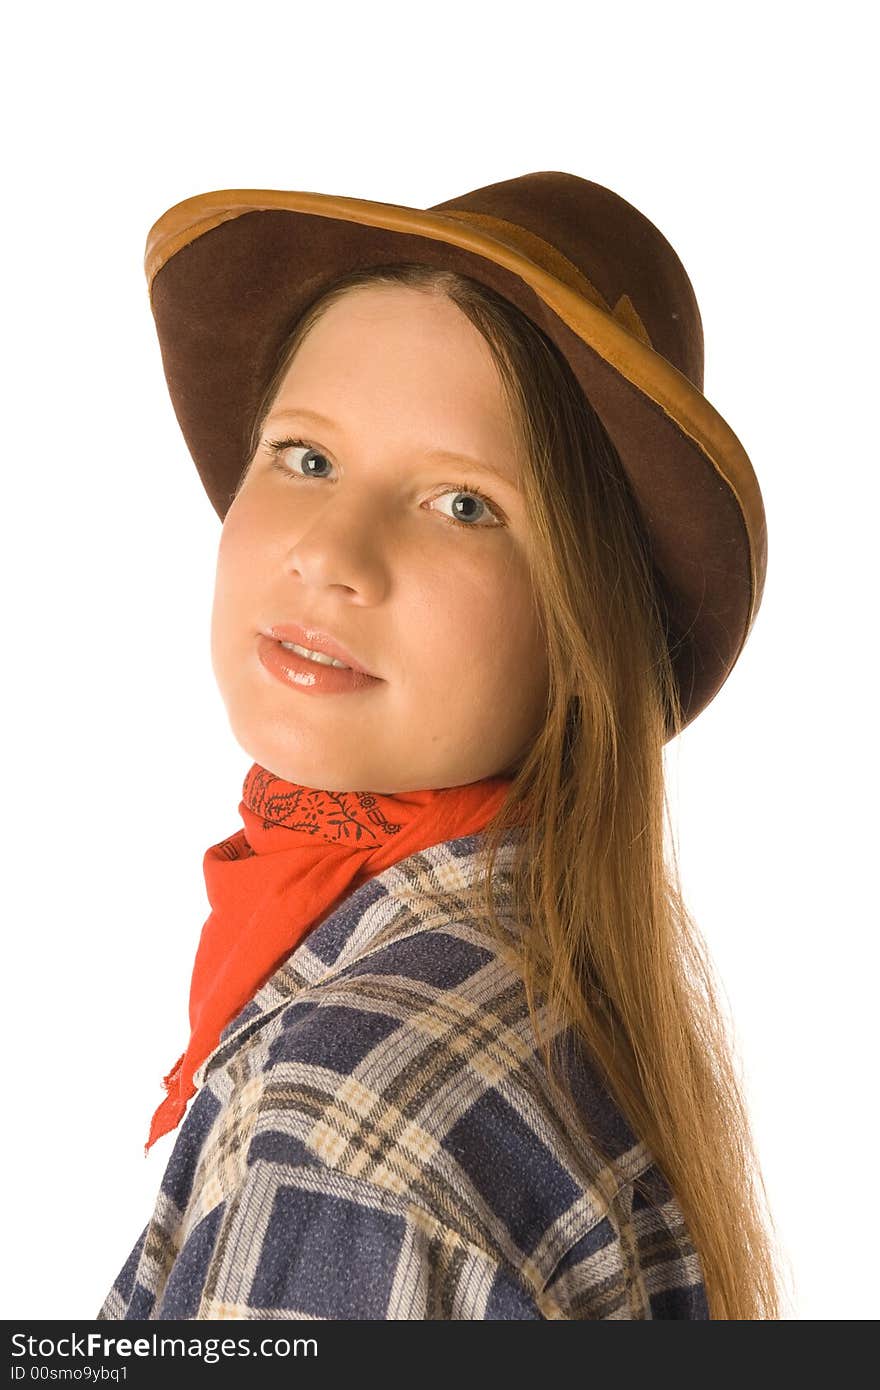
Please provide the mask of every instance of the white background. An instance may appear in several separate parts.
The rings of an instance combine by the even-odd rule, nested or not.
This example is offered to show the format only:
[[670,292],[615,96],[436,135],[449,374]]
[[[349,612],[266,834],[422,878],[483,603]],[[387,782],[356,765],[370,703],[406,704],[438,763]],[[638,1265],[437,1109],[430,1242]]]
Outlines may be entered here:
[[877,306],[873,80],[867,4],[473,4],[431,6],[154,3],[142,8],[89,4],[19,7],[5,20],[3,277],[4,407],[2,512],[4,956],[4,1318],[92,1318],[150,1213],[174,1134],[142,1153],[162,1076],[184,1048],[190,967],[207,909],[201,855],[240,825],[236,809],[250,757],[234,742],[210,666],[209,621],[220,523],[203,491],[168,398],[142,270],[147,229],[171,204],[202,191],[239,187],[311,190],[425,207],[483,185],[540,169],[564,170],[612,187],[658,225],[685,263],[701,306],[706,342],[705,393],[743,441],[760,481],[768,519],[769,563],[764,601],[745,651],[721,694],[667,753],[684,888],[729,999],[767,1190],[794,1279],[790,1319],[876,1319],[876,1290],[876,814]]

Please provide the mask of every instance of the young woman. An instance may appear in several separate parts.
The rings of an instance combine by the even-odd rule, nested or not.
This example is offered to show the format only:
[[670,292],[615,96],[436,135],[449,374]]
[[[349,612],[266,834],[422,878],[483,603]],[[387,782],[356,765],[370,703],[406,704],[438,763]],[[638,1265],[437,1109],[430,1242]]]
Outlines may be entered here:
[[301,192],[237,190],[201,195],[174,206],[150,230],[146,267],[167,378],[178,419],[222,526],[211,633],[213,666],[235,737],[253,759],[239,806],[243,827],[204,855],[211,914],[202,930],[190,987],[190,1042],[167,1077],[147,1146],[182,1120],[152,1215],[101,1306],[99,1318],[563,1319],[780,1317],[779,1284],[749,1125],[704,946],[665,854],[664,746],[715,696],[737,660],[759,607],[766,565],[765,519],[758,485],[743,446],[702,394],[702,328],[692,286],[672,247],[643,215],[608,189],[569,174],[546,171],[492,185],[428,210]]

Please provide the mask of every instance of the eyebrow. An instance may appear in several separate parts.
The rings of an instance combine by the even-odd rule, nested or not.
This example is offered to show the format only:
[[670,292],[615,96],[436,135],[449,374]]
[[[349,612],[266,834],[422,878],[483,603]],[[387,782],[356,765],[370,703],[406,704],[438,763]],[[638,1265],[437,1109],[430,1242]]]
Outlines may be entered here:
[[[482,462],[465,455],[437,448],[424,450],[425,457],[434,458],[441,461],[461,465],[491,475],[515,491],[519,491],[516,481],[492,464]],[[266,420],[290,417],[301,417],[311,419],[321,426],[332,429],[338,429],[336,422],[318,412],[302,407],[290,407],[283,410],[269,412]]]

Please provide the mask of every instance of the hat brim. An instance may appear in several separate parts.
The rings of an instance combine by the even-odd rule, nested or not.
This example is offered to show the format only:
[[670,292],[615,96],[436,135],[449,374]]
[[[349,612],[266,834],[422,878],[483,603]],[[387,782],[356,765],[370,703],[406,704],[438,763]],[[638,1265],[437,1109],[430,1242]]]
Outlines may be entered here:
[[215,511],[224,519],[245,463],[252,425],[279,348],[306,306],[325,284],[354,269],[387,262],[416,261],[456,269],[491,286],[527,314],[562,350],[616,447],[643,515],[669,619],[672,652],[686,724],[716,695],[738,659],[760,605],[766,570],[766,520],[758,482],[745,450],[731,428],[690,379],[614,317],[517,245],[454,214],[305,191],[219,190],[183,200],[160,217],[148,233],[145,268],[166,378],[178,422]]

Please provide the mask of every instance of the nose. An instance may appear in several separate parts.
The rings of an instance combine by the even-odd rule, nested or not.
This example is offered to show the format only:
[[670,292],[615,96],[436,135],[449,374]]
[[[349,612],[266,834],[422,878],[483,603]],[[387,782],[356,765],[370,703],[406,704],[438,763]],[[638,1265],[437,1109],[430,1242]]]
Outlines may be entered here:
[[296,533],[287,550],[287,570],[298,574],[305,583],[318,587],[343,587],[366,603],[379,602],[387,586],[384,529],[375,510],[353,495],[346,500],[334,498],[332,503],[315,512],[304,526],[293,520],[291,527]]

